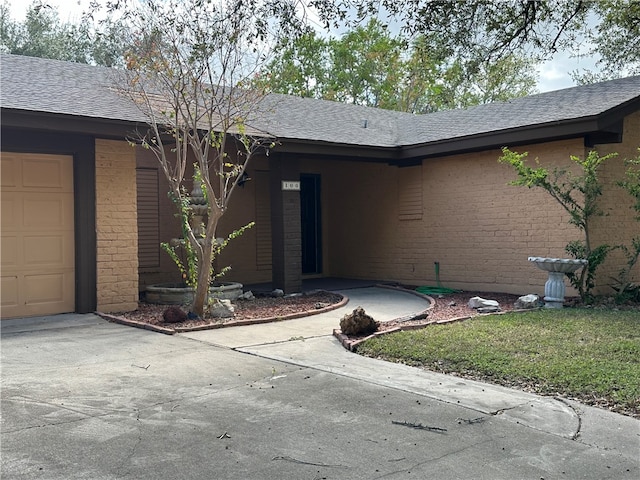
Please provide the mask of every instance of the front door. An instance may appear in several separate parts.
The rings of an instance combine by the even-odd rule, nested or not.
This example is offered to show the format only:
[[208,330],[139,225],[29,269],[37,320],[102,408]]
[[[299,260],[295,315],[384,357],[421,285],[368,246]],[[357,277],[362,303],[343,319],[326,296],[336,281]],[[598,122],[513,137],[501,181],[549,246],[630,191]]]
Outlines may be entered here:
[[318,274],[322,272],[321,214],[320,175],[314,174],[301,174],[300,178],[301,182],[301,198],[300,202],[301,220],[302,252],[302,274]]

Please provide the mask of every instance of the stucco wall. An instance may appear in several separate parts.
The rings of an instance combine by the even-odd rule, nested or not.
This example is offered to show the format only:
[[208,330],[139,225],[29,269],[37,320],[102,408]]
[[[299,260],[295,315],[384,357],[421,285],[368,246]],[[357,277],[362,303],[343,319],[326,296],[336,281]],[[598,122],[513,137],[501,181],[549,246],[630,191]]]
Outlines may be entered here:
[[127,311],[137,308],[138,292],[137,227],[135,165],[135,151],[124,141],[96,140],[96,218],[97,240],[97,310],[105,312]]

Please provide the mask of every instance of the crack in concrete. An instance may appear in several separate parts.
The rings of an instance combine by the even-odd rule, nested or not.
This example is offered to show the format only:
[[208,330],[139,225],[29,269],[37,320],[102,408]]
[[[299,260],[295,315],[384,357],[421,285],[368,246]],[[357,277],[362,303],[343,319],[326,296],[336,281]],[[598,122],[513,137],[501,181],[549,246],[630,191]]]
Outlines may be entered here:
[[578,425],[575,433],[571,436],[571,440],[577,441],[577,440],[580,435],[582,427],[582,416],[580,412],[572,405],[568,402],[560,397],[552,397],[557,401],[561,402],[572,410],[576,416],[578,420]]
[[115,469],[119,478],[128,476],[130,473],[130,471],[122,472],[121,471],[125,466],[126,463],[130,463],[131,460],[135,455],[137,449],[142,442],[142,427],[140,423],[140,415],[141,411],[138,409],[136,409],[136,417],[135,419],[137,423],[138,435],[137,439],[135,443],[131,448],[129,455],[126,456]]
[[[36,425],[32,425],[11,430],[3,430],[1,434],[9,434],[22,432],[38,428],[52,427],[85,421],[86,419],[100,418],[119,412],[116,410],[110,410],[95,414],[90,414],[83,411],[59,404],[39,400],[33,398],[20,396],[2,400],[3,402],[12,401],[17,402],[28,403],[36,405],[44,405],[52,407],[58,410],[68,411],[83,416],[79,418],[57,422],[52,422]],[[90,409],[95,407],[86,406]]]
[[513,410],[521,407],[527,403],[528,402],[524,402],[522,403],[511,407],[507,407],[493,411],[486,412],[490,415],[495,416],[502,414],[506,411]]
[[286,456],[276,456],[272,458],[273,461],[278,460],[282,460],[298,464],[316,466],[320,467],[335,468],[349,468],[348,466],[336,464],[326,464],[310,462],[296,459],[292,457]]
[[473,448],[477,446],[486,444],[486,440],[482,440],[466,446],[463,448],[450,452],[444,454],[437,457],[431,458],[422,462],[419,462],[405,468],[386,473],[382,475],[373,478],[373,480],[377,480],[391,477],[400,474],[404,474],[419,467],[430,463],[435,462],[453,455],[458,455],[464,452],[469,449]]

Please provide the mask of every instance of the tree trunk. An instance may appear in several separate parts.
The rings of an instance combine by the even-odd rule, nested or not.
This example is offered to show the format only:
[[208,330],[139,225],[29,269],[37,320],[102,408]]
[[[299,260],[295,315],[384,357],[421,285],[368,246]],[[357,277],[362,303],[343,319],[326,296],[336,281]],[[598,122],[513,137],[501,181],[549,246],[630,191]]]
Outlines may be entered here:
[[212,256],[210,252],[207,256],[207,251],[211,252],[211,247],[205,247],[202,259],[198,266],[197,284],[195,289],[193,303],[191,307],[191,312],[196,315],[202,318],[204,314],[205,307],[208,302],[208,294],[211,277],[211,268],[206,267],[208,264],[210,267],[212,260]]
[[204,317],[205,308],[208,304],[208,294],[212,276],[213,249],[215,240],[215,233],[217,229],[217,224],[221,215],[216,212],[210,212],[210,218],[208,218],[206,232],[202,249],[202,258],[198,258],[198,266],[197,283],[191,308],[192,313],[200,317]]

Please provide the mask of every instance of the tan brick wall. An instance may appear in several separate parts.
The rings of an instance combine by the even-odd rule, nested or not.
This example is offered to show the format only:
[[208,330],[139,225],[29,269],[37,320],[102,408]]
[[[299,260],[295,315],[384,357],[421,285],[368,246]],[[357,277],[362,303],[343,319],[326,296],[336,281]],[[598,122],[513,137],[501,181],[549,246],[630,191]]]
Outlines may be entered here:
[[[596,149],[602,155],[614,152],[619,155],[607,161],[602,168],[601,179],[606,186],[604,190],[601,203],[605,216],[596,220],[593,227],[593,240],[595,244],[604,243],[630,246],[632,237],[640,237],[640,222],[634,219],[636,213],[632,209],[633,201],[631,196],[621,188],[614,184],[625,177],[626,166],[624,160],[628,158],[636,158],[640,153],[638,149],[640,145],[640,112],[636,112],[625,118],[622,143],[616,144],[599,145]],[[626,258],[619,249],[611,253],[601,268],[598,278],[598,284],[604,287],[612,283],[612,277],[617,278],[621,269],[626,263]],[[631,273],[630,281],[640,282],[640,264],[636,264]],[[602,292],[611,292],[611,288],[602,288]]]
[[[436,285],[434,262],[440,262],[440,279],[443,285],[470,290],[509,291],[516,293],[541,293],[547,275],[526,261],[528,256],[564,256],[564,244],[578,236],[578,231],[567,223],[568,216],[542,192],[507,185],[515,176],[508,166],[498,164],[499,150],[488,152],[425,160],[421,171],[414,168],[423,178],[423,219],[401,220],[397,202],[401,192],[400,176],[407,175],[398,168],[382,164],[348,163],[325,164],[323,179],[327,187],[329,252],[328,271],[331,275],[399,281],[410,283]],[[583,154],[582,141],[563,141],[549,145],[524,147],[516,150],[530,152],[530,158],[540,157],[543,162],[566,162],[570,154]]]
[[[564,248],[568,241],[582,239],[582,234],[568,223],[568,214],[542,190],[507,185],[517,177],[510,166],[498,164],[499,150],[425,160],[422,166],[402,170],[384,163],[354,162],[300,159],[301,172],[321,174],[322,196],[323,275],[330,276],[398,281],[416,284],[436,285],[434,262],[440,263],[440,280],[444,286],[474,290],[542,294],[547,275],[526,260],[528,256],[567,257]],[[640,235],[626,193],[610,184],[604,191],[603,207],[608,215],[594,226],[595,242],[627,243],[632,235]],[[219,262],[219,266],[231,264],[233,269],[227,278],[245,283],[270,282],[272,271],[256,268],[256,228],[229,245]],[[537,157],[544,166],[571,166],[570,155],[582,156],[587,152],[581,139],[512,148],[519,152],[528,151],[531,161]],[[640,112],[625,120],[624,143],[598,147],[601,152],[619,151],[621,158],[604,166],[603,180],[610,183],[623,174],[622,158],[633,155],[640,141]],[[256,218],[256,183],[249,182],[236,192],[229,211],[220,224],[220,236]],[[409,196],[403,189],[408,177],[414,174],[422,177],[422,219],[415,211],[415,181]],[[598,282],[605,290],[608,276],[618,271],[623,261],[617,252],[604,267]],[[269,169],[264,159],[255,159],[249,171]],[[410,216],[404,209],[410,203]],[[637,266],[633,275],[640,277]]]
[[137,229],[136,199],[135,150],[124,141],[96,140],[96,217],[97,239],[97,310],[105,312],[126,311],[137,308],[138,292]]
[[[493,151],[424,160],[422,171],[414,167],[415,174],[423,177],[423,219],[403,220],[397,200],[406,181],[406,171],[390,166],[359,163],[325,163],[321,169],[327,192],[324,197],[328,207],[328,240],[331,250],[327,256],[327,273],[332,275],[436,285],[434,261],[440,263],[440,280],[444,286],[474,290],[542,294],[547,275],[526,261],[529,256],[567,257],[564,247],[569,241],[583,239],[582,232],[568,223],[569,215],[545,191],[508,185],[516,176],[512,169],[496,161],[502,152]],[[601,173],[606,186],[602,204],[606,214],[594,224],[594,242],[629,243],[631,236],[640,234],[630,208],[631,202],[627,194],[613,184],[624,170],[622,157],[633,155],[638,144],[640,114],[626,120],[625,143],[606,146],[612,151],[621,151],[620,159],[606,163]],[[555,166],[574,168],[569,155],[584,156],[586,152],[582,139],[512,148],[519,152],[528,151],[531,162],[538,156],[540,164],[551,169]],[[620,253],[613,253],[598,278],[601,293],[610,292],[608,275],[619,272],[623,260]],[[633,278],[638,278],[638,265]],[[569,287],[568,294],[576,293]]]

